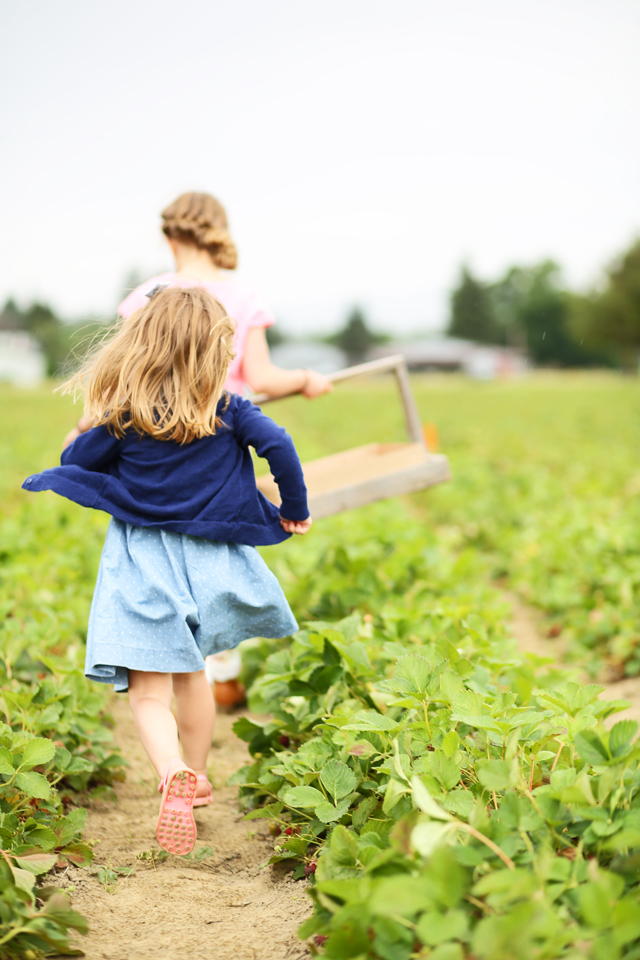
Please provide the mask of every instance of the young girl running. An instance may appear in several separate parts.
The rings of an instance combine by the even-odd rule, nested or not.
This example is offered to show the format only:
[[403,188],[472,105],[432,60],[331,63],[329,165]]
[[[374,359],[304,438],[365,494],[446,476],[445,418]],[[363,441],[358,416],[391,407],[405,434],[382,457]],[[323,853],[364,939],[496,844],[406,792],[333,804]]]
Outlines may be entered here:
[[[138,735],[160,779],[161,804],[156,836],[162,848],[182,856],[192,849],[197,834],[192,808],[213,801],[205,769],[216,710],[204,669],[204,658],[253,636],[284,637],[298,629],[279,584],[254,547],[281,542],[293,533],[305,534],[311,526],[302,471],[291,437],[250,402],[223,390],[233,356],[234,325],[219,302],[204,287],[169,287],[155,293],[133,314],[63,388],[68,393],[84,386],[86,414],[95,425],[63,450],[60,466],[28,478],[22,486],[31,492],[50,489],[78,503],[111,513],[89,620],[85,672],[87,678],[114,684],[116,691],[127,690]],[[249,446],[268,461],[281,493],[281,512],[257,490]],[[176,701],[176,722],[170,708],[172,691]]]

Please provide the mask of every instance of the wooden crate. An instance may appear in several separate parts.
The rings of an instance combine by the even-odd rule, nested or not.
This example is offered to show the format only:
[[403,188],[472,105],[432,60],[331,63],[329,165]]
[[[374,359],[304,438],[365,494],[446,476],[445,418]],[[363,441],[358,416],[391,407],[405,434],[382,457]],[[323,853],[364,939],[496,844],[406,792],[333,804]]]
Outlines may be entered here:
[[[446,456],[430,452],[411,390],[405,360],[400,354],[338,371],[330,377],[336,384],[357,377],[393,372],[400,395],[410,443],[373,443],[311,461],[302,466],[308,491],[311,518],[320,518],[368,504],[378,500],[414,492],[450,479],[449,465]],[[257,478],[257,485],[264,495],[276,505],[280,505],[279,491],[271,475]],[[277,398],[262,395],[253,397],[253,402],[261,404]]]
[[[442,455],[428,453],[422,443],[396,443],[388,444],[373,443],[310,461],[302,466],[308,491],[310,513],[314,520],[368,504],[381,499],[411,493],[447,480],[450,476],[447,458]],[[279,507],[280,499],[278,488],[272,476],[268,475],[257,478],[257,486],[267,498]]]

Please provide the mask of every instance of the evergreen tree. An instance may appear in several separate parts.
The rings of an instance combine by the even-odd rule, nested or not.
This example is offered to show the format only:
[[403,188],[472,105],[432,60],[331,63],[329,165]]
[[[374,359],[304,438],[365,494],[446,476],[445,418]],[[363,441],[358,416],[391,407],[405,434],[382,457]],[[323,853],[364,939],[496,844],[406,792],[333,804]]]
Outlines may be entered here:
[[0,330],[17,330],[24,329],[24,320],[23,315],[14,300],[10,298],[6,302],[0,313]]
[[560,266],[551,259],[530,267],[512,267],[503,279],[492,286],[489,290],[494,301],[496,317],[504,332],[504,341],[511,345],[523,347],[532,361],[537,364],[567,367],[579,367],[610,364],[609,358],[602,352],[580,344],[580,338],[576,338],[571,324],[572,296],[562,288]]
[[345,354],[349,364],[355,364],[363,361],[371,347],[377,344],[386,342],[386,335],[376,334],[370,330],[363,312],[359,307],[354,307],[347,318],[344,327],[335,334],[327,338],[327,342],[339,347]]
[[481,343],[502,343],[501,333],[495,317],[493,301],[488,287],[473,276],[467,266],[463,266],[458,286],[453,290],[450,298],[451,310],[447,331],[448,335]]
[[607,281],[603,290],[585,297],[575,297],[572,301],[572,311],[571,322],[575,335],[583,338],[597,348],[614,350],[624,368],[631,369],[637,368],[640,355],[640,239],[612,264],[607,273]]

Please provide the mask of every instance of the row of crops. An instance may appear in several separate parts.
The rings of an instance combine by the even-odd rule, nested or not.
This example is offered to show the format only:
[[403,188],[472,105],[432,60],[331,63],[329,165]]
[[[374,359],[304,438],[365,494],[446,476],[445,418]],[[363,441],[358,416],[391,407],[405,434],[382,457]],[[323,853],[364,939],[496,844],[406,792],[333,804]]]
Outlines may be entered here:
[[295,876],[311,876],[314,913],[299,932],[327,957],[438,960],[583,957],[611,960],[640,957],[640,774],[635,721],[621,720],[605,731],[603,721],[624,707],[624,702],[599,702],[600,686],[573,683],[555,667],[524,662],[505,633],[505,602],[487,578],[488,561],[475,550],[453,551],[395,506],[364,511],[358,521],[337,519],[311,550],[295,545],[288,593],[311,620],[290,642],[258,642],[245,653],[252,710],[270,715],[267,721],[239,719],[234,730],[247,741],[254,761],[235,776],[248,818],[268,818],[276,838],[273,860],[296,860]]
[[[255,761],[235,776],[248,818],[268,818],[276,840],[274,858],[296,861],[295,875],[311,877],[314,914],[299,933],[328,958],[434,959],[640,958],[640,776],[635,721],[615,720],[624,703],[598,701],[601,686],[575,683],[560,667],[520,656],[506,631],[505,585],[546,612],[549,637],[558,637],[570,661],[593,673],[634,674],[639,671],[640,482],[636,461],[639,392],[633,382],[549,380],[512,391],[441,385],[442,391],[417,388],[423,413],[436,419],[455,470],[455,483],[399,506],[389,505],[327,523],[312,545],[294,545],[272,560],[305,627],[290,643],[258,643],[244,654],[253,710],[270,715],[267,723],[239,721],[235,730],[247,741]],[[398,425],[380,404],[382,415],[365,439],[392,439]],[[294,431],[311,418],[306,408],[283,407],[280,416]],[[371,397],[355,392],[349,397],[353,419],[362,425]],[[304,430],[309,456],[320,452],[319,434]],[[336,441],[355,442],[343,429]]]
[[55,875],[63,875],[68,865],[83,866],[92,862],[92,848],[82,837],[88,802],[112,802],[114,780],[124,779],[123,760],[112,744],[104,690],[87,684],[83,675],[83,643],[87,614],[104,525],[102,518],[90,519],[60,502],[45,499],[8,512],[0,523],[0,608],[1,616],[0,675],[3,715],[0,730],[0,957],[30,960],[47,955],[72,952],[71,932],[87,932],[87,920],[72,909],[68,898],[55,884]]
[[[546,628],[571,661],[592,672],[612,678],[640,674],[640,470],[637,454],[640,444],[640,389],[635,379],[606,375],[548,374],[517,384],[471,384],[451,378],[415,380],[415,391],[422,419],[438,425],[443,450],[450,456],[454,471],[454,482],[411,499],[421,521],[456,551],[471,548],[488,560],[490,577],[509,586],[547,615]],[[372,440],[402,440],[403,426],[392,383],[377,382],[369,388],[342,388],[315,406],[289,401],[277,405],[277,418],[292,430],[305,458]]]
[[[315,525],[310,536],[266,552],[305,628],[290,641],[256,641],[244,654],[252,708],[268,722],[238,721],[237,732],[248,742],[254,762],[236,775],[242,804],[249,817],[266,817],[275,836],[274,858],[295,861],[295,875],[311,877],[314,913],[300,934],[328,958],[479,960],[640,957],[640,805],[636,724],[611,717],[623,704],[602,706],[597,685],[577,686],[557,666],[519,657],[505,627],[509,614],[503,591],[506,585],[546,612],[549,635],[558,637],[570,659],[594,672],[638,673],[639,476],[634,457],[640,430],[640,391],[632,381],[572,378],[503,386],[417,381],[422,419],[437,422],[456,482],[405,502],[380,505]],[[104,690],[82,680],[84,630],[106,519],[47,495],[25,499],[18,486],[25,475],[53,463],[71,414],[65,399],[2,390],[6,418],[0,430],[0,590],[4,720],[0,745],[0,957],[33,957],[69,949],[69,931],[85,925],[55,886],[56,872],[91,860],[91,844],[82,838],[85,804],[109,801],[112,781],[123,775],[122,760],[112,748]],[[392,402],[392,386],[383,381],[341,391],[312,405],[292,400],[269,411],[291,430],[304,458],[376,439],[401,438],[401,415]]]

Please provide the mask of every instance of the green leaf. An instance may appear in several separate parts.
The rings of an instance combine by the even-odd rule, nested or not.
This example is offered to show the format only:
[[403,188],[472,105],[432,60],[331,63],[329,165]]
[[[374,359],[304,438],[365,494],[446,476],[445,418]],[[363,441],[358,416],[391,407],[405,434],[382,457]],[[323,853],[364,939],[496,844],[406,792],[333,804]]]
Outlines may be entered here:
[[250,820],[264,818],[274,819],[280,814],[283,808],[283,802],[277,802],[275,803],[269,804],[251,811],[244,816],[242,820]]
[[201,846],[193,850],[183,858],[196,863],[200,863],[212,857],[216,854],[215,848],[208,846]]
[[39,875],[50,871],[56,863],[57,856],[42,852],[34,853],[20,857],[16,857],[16,861],[17,865],[35,875]]
[[11,866],[11,870],[16,886],[21,889],[30,894],[32,893],[35,883],[35,875],[30,871],[22,869],[12,864]]
[[609,753],[605,745],[597,734],[593,730],[587,729],[577,734],[575,738],[575,746],[581,758],[591,765],[596,766],[606,764],[610,759]]
[[440,751],[427,755],[431,757],[429,768],[430,772],[439,783],[443,790],[447,792],[451,790],[459,783],[461,772],[460,766]]
[[46,777],[36,772],[27,772],[16,774],[16,784],[27,796],[42,799],[48,799],[51,795],[51,787]]
[[13,756],[10,750],[5,747],[0,747],[0,774],[12,776],[15,768],[15,764]]
[[358,855],[358,842],[354,833],[342,825],[337,825],[333,831],[331,837],[330,846],[333,859],[338,863],[342,865],[349,866],[355,863]]
[[614,758],[627,751],[631,745],[631,743],[638,730],[639,725],[637,721],[631,719],[619,721],[611,728],[609,736],[609,750]]
[[433,889],[427,878],[419,877],[396,876],[381,879],[377,884],[370,899],[369,904],[372,913],[382,916],[392,916],[397,915],[409,918],[433,905]]
[[449,821],[453,819],[450,814],[440,807],[432,797],[427,788],[419,778],[414,776],[411,782],[413,798],[419,809],[433,819]]
[[484,760],[477,764],[477,768],[478,778],[481,784],[491,791],[497,791],[501,792],[508,788],[510,784],[511,765],[506,761],[498,759]]
[[284,803],[288,806],[303,808],[314,808],[320,803],[327,802],[324,794],[319,790],[310,786],[297,786],[286,792],[283,798]]
[[263,732],[264,726],[246,717],[242,717],[235,721],[232,727],[234,733],[242,740],[246,742],[251,742],[256,734]]
[[321,822],[326,823],[334,822],[342,817],[348,811],[350,804],[350,800],[346,799],[335,805],[325,801],[319,804],[315,808],[315,812],[316,816]]
[[467,915],[461,910],[453,909],[444,914],[435,911],[424,914],[420,919],[417,928],[417,933],[423,943],[433,946],[448,940],[459,940],[465,937],[468,927]]
[[20,767],[31,767],[46,764],[53,758],[56,749],[52,741],[46,738],[34,738],[27,743],[23,751]]
[[42,825],[38,825],[37,827],[25,834],[25,840],[45,850],[52,850],[57,844],[57,837],[53,830]]
[[351,730],[365,730],[382,732],[386,732],[397,729],[399,725],[398,722],[385,715],[373,710],[367,710],[358,712],[350,723],[343,726],[342,729]]
[[430,821],[417,824],[414,828],[411,834],[411,844],[414,850],[424,857],[430,857],[434,850],[448,837],[455,831],[455,824]]
[[368,797],[360,802],[353,813],[352,820],[354,827],[360,828],[378,806],[378,800],[374,797]]
[[395,674],[398,678],[407,682],[408,686],[407,692],[414,692],[425,696],[433,670],[431,663],[423,657],[417,654],[410,654],[400,658],[397,662]]
[[93,858],[93,851],[87,844],[80,842],[74,842],[68,844],[58,851],[59,855],[75,866],[82,866],[92,862]]
[[399,801],[404,796],[411,792],[408,783],[399,781],[395,779],[391,779],[387,785],[382,808],[384,813],[389,813]]
[[323,785],[331,795],[336,803],[355,789],[356,781],[356,777],[352,770],[345,764],[339,761],[333,759],[328,761],[322,769],[320,775],[320,780]]

